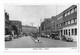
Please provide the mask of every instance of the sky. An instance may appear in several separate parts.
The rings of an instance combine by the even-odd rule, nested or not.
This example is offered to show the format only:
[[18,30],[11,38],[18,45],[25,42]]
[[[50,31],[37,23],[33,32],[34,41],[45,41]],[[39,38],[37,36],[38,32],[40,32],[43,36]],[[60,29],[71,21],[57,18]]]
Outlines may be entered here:
[[[4,5],[4,8],[9,15],[11,17],[8,19],[13,20],[18,20],[22,22],[22,25],[27,25],[31,26],[32,22],[34,24],[32,25],[36,27],[40,26],[40,23],[46,18],[52,18],[50,17],[55,16],[60,13],[72,5],[67,5],[69,4],[65,5]],[[56,8],[57,8],[57,9],[56,10]],[[41,20],[41,21],[40,22],[40,20]]]

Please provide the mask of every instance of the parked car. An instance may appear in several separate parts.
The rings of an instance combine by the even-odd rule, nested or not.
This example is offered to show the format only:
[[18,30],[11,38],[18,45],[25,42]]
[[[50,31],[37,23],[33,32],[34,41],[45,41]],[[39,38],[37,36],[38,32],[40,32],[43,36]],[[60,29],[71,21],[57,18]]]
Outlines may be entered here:
[[16,35],[13,36],[14,40],[15,39],[19,37]]
[[62,42],[63,41],[73,42],[73,39],[70,37],[66,37],[62,35],[61,40],[62,38]]
[[50,38],[50,35],[47,35],[48,38]]
[[68,42],[73,42],[73,39],[69,37],[67,39]]
[[62,35],[61,38],[62,41],[66,41],[68,39],[66,37]]
[[12,36],[10,35],[5,35],[5,41],[11,41],[12,40]]
[[60,40],[60,37],[59,36],[55,36],[54,39],[59,40]]
[[57,33],[53,33],[49,36],[53,39],[54,38],[55,39],[59,39],[59,35]]

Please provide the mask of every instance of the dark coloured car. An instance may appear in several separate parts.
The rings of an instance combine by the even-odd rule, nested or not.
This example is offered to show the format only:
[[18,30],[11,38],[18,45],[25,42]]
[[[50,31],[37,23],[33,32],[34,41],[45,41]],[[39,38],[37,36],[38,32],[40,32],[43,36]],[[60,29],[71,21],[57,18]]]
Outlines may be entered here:
[[60,40],[60,37],[59,36],[55,36],[54,39],[59,40]]
[[69,37],[66,37],[62,35],[62,38],[61,36],[62,41],[74,42],[73,41],[73,39]]
[[53,39],[53,38],[56,39],[60,39],[58,34],[57,33],[53,33],[49,36]]
[[66,37],[62,35],[61,38],[62,41],[66,41],[68,39]]

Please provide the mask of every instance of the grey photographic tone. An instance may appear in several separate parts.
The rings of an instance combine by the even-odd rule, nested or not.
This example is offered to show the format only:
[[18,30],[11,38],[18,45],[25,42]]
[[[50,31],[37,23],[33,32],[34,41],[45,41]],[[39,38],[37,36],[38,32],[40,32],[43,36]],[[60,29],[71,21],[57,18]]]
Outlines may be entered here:
[[60,48],[64,47],[62,48],[69,47],[77,47],[77,5],[5,5],[4,8],[5,24],[5,38],[4,36],[5,40],[4,39],[5,43],[5,48],[56,48],[54,47],[58,48],[60,47]]

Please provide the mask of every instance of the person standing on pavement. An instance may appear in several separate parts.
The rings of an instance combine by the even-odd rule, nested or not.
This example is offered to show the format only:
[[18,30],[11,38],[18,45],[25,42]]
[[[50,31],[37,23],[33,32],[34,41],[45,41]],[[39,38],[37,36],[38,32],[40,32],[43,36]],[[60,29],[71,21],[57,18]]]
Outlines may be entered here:
[[14,30],[12,30],[12,37],[14,37]]
[[39,41],[39,37],[37,37],[38,39],[38,43]]

